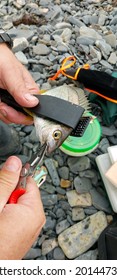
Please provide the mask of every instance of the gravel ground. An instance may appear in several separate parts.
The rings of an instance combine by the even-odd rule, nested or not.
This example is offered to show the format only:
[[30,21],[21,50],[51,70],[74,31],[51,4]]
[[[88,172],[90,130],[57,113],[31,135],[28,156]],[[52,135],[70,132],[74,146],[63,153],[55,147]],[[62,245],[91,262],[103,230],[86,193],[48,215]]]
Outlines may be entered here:
[[[77,54],[77,62],[80,66],[86,63],[90,64],[91,69],[105,71],[111,75],[117,72],[117,1],[85,0],[81,1],[61,0],[49,1],[51,0],[15,0],[1,0],[0,7],[0,24],[14,39],[13,51],[20,62],[29,70],[37,84],[43,89],[49,89],[55,86],[71,83],[67,78],[62,76],[56,81],[50,81],[48,78],[60,68],[62,60],[71,54]],[[58,148],[50,157],[45,157],[43,164],[48,168],[48,174],[46,182],[41,187],[41,195],[46,215],[46,223],[40,235],[35,243],[24,258],[25,259],[58,260],[71,259],[94,260],[99,258],[98,245],[98,240],[99,236],[103,230],[112,220],[114,214],[97,166],[95,159],[100,154],[106,153],[109,146],[117,145],[117,136],[116,129],[117,125],[116,116],[116,104],[113,118],[109,111],[110,103],[105,101],[105,112],[101,102],[98,102],[97,98],[91,102],[91,113],[95,115],[100,123],[102,131],[100,142],[97,148],[92,152],[86,155],[77,157],[68,156]],[[34,126],[25,126],[12,124],[20,136],[21,150],[18,155],[24,164],[38,148],[38,140],[35,134],[35,130]],[[1,158],[1,164],[4,162],[5,158]]]

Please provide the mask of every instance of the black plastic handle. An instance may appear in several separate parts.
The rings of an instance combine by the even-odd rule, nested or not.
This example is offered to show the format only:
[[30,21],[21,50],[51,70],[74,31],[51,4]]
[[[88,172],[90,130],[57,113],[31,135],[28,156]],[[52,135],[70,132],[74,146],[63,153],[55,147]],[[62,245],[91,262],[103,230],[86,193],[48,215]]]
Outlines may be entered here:
[[[98,94],[102,97],[111,101],[117,103],[117,78],[113,77],[107,73],[106,72],[96,71],[98,70],[85,69],[81,68],[79,72],[77,77],[77,81],[83,84],[85,88],[89,90],[89,91],[93,91]],[[74,76],[76,71],[75,69],[69,69],[71,70],[67,70],[66,73],[72,76]]]

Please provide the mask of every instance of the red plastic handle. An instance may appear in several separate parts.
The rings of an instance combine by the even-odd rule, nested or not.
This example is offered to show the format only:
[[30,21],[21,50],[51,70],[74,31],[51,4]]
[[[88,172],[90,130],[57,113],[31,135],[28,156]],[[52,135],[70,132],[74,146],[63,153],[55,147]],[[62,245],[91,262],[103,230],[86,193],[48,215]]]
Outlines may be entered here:
[[13,191],[8,201],[9,204],[16,204],[19,197],[23,195],[26,191],[24,188],[20,189],[22,188],[18,189],[15,189],[17,190]]

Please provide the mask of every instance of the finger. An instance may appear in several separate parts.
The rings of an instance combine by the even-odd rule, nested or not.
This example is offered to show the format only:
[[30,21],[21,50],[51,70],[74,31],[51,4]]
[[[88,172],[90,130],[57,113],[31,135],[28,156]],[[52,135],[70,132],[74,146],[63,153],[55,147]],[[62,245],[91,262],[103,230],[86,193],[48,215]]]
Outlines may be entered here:
[[12,52],[8,50],[8,48],[4,50],[3,49],[3,53],[6,57],[7,63],[4,63],[4,60],[0,63],[1,73],[0,72],[1,77],[0,86],[5,89],[7,89],[10,93],[20,105],[27,107],[32,107],[37,105],[39,101],[33,94],[37,94],[39,90],[38,86],[36,84],[32,78],[30,74],[26,73],[28,72],[25,68],[16,58]]
[[1,102],[0,105],[0,119],[6,123],[12,123],[16,122],[14,123],[19,124],[29,125],[33,124],[33,118],[30,116],[26,116],[26,115],[22,113],[17,111],[11,107],[7,105],[6,104]]
[[12,157],[9,157],[0,171],[0,212],[1,212],[8,200],[11,194],[16,187],[18,183],[21,170],[22,166],[22,164],[19,158],[15,156],[10,156]]
[[[45,216],[43,208],[42,200],[41,199],[40,192],[33,178],[31,177],[29,177],[27,178],[26,193],[24,194],[19,198],[17,203],[20,204],[24,205],[30,208],[34,213],[38,213],[38,215],[36,215],[37,219],[39,218],[40,222],[44,224],[45,224]],[[41,212],[41,216],[40,214]]]

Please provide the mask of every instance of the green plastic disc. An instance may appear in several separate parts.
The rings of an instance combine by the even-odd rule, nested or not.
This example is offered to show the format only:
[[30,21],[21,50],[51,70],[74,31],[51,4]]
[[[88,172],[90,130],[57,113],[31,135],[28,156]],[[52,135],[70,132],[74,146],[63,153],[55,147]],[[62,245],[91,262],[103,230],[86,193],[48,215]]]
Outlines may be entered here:
[[72,156],[82,156],[88,154],[94,150],[98,145],[100,140],[101,134],[101,129],[100,124],[97,118],[91,114],[87,112],[86,116],[88,116],[92,117],[92,118],[82,137],[78,137],[70,136],[66,139],[60,147],[61,150],[65,153]]

